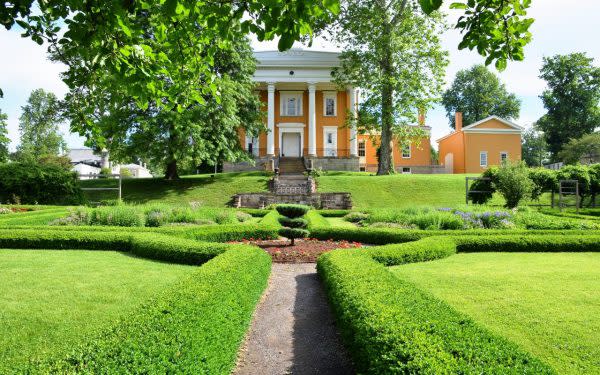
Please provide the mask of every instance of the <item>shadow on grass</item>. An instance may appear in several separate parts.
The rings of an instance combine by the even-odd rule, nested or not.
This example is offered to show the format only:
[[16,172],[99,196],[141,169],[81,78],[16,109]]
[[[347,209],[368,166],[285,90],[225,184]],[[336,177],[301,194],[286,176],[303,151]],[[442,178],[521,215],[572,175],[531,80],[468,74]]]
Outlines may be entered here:
[[299,374],[342,375],[355,373],[353,369],[349,355],[341,342],[327,298],[319,279],[317,273],[309,273],[296,276],[296,296],[293,311],[294,316],[293,339],[293,364],[290,374]]
[[[226,202],[230,200],[229,192],[223,190],[220,185],[228,188],[239,185],[239,189],[243,190],[244,182],[254,180],[260,182],[260,188],[266,192],[269,178],[264,172],[249,172],[247,173],[227,173],[185,176],[176,180],[166,180],[162,177],[134,179],[134,178],[123,179],[122,184],[123,200],[129,203],[147,203],[153,201],[159,201],[163,199],[181,199],[189,195],[193,201],[194,199],[192,192],[198,190],[196,196],[202,197],[202,189],[206,189],[205,193],[226,195],[221,201]],[[105,187],[114,188],[118,187],[118,181],[114,179],[99,179],[95,180],[81,180],[81,188],[94,188]],[[85,193],[89,200],[102,200],[117,199],[117,191],[92,191]],[[244,191],[236,191],[233,194]]]

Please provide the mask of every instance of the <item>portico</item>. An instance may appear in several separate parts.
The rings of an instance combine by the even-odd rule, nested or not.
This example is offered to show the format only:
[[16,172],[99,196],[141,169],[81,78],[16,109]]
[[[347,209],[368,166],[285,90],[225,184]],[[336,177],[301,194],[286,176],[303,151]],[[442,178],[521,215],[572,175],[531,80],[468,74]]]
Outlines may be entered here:
[[[267,132],[264,144],[264,156],[271,157],[289,156],[315,158],[320,157],[358,157],[358,142],[356,129],[346,127],[347,115],[356,116],[356,90],[351,86],[342,91],[332,82],[331,73],[332,67],[339,66],[338,53],[292,50],[287,52],[267,51],[254,53],[260,64],[254,77],[260,96],[266,104],[267,120]],[[257,138],[257,146],[262,143]],[[295,147],[297,141],[301,147]]]

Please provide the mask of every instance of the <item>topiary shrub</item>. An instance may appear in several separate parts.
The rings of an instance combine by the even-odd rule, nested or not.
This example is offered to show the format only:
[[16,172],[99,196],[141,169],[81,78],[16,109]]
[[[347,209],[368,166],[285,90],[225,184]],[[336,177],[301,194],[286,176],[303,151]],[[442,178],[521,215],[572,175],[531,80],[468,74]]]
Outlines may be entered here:
[[309,231],[305,229],[297,228],[293,228],[283,227],[285,228],[282,228],[278,231],[279,235],[280,235],[287,238],[291,240],[291,245],[293,246],[296,238],[305,238],[309,236]]
[[309,233],[308,231],[304,229],[308,224],[307,220],[301,219],[310,209],[310,207],[302,205],[293,205],[280,205],[275,208],[279,214],[285,216],[282,218],[278,218],[279,222],[285,227],[278,231],[279,235],[290,239],[292,247],[294,244],[296,238],[304,238],[308,237]]
[[310,206],[291,204],[287,204],[281,205],[276,206],[276,209],[279,214],[285,216],[289,218],[296,218],[304,216],[310,209]]

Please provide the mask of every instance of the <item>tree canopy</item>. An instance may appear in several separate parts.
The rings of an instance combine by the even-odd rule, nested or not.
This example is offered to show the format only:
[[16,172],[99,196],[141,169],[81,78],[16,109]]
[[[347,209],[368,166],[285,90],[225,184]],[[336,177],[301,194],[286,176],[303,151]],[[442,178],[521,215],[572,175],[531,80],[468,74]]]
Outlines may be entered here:
[[442,103],[445,108],[447,117],[452,128],[455,128],[455,112],[463,112],[464,124],[472,124],[489,116],[494,115],[510,120],[518,117],[520,110],[520,102],[516,95],[507,91],[505,86],[495,74],[490,71],[483,65],[476,65],[468,69],[462,70],[458,72],[450,88],[443,94]]
[[425,128],[415,126],[417,109],[429,107],[442,90],[444,69],[447,64],[447,54],[442,50],[438,36],[445,28],[440,14],[425,15],[422,11],[403,1],[391,1],[388,6],[377,0],[344,0],[342,4],[338,29],[335,34],[337,42],[344,48],[340,56],[341,66],[334,71],[334,76],[339,85],[348,84],[362,89],[358,118],[356,124],[350,124],[368,132],[373,130],[381,133],[378,174],[394,173],[393,152],[393,142],[419,141],[425,134]]
[[534,128],[526,130],[522,135],[522,158],[528,166],[532,167],[541,166],[548,160],[549,156],[547,144],[545,140],[544,135]]
[[19,119],[20,145],[17,148],[18,159],[28,161],[37,160],[42,157],[53,156],[58,156],[66,147],[65,142],[59,130],[58,126],[61,120],[59,108],[59,102],[57,98],[53,93],[44,91],[43,89],[35,89],[30,95],[25,106],[22,107],[22,113]]
[[568,164],[576,164],[582,162],[588,164],[600,162],[600,132],[597,132],[588,134],[578,139],[571,139],[562,149],[559,153],[559,158],[564,162]]
[[559,162],[558,153],[570,139],[578,139],[585,135],[593,132],[596,127],[600,126],[600,67],[594,66],[594,59],[587,57],[585,53],[574,53],[567,55],[558,55],[544,59],[540,73],[540,77],[546,81],[548,88],[542,93],[541,98],[547,111],[537,122],[538,128],[544,132],[553,160]]
[[[71,120],[71,127],[89,140],[87,144],[95,149],[109,149],[113,161],[145,161],[156,170],[165,170],[165,178],[178,178],[178,168],[193,169],[202,163],[212,164],[226,160],[231,161],[248,158],[247,154],[239,145],[237,131],[241,126],[251,133],[257,134],[263,128],[261,104],[254,92],[255,85],[252,79],[255,63],[248,40],[242,37],[234,42],[233,49],[223,50],[216,54],[212,68],[218,77],[214,82],[220,88],[219,96],[205,95],[203,104],[192,103],[182,112],[152,104],[141,110],[132,99],[116,86],[111,85],[112,81],[109,75],[100,76],[93,88],[83,87],[70,91],[65,100],[68,116]],[[82,112],[91,114],[92,124],[78,114]],[[161,49],[158,45],[153,44],[154,49]]]

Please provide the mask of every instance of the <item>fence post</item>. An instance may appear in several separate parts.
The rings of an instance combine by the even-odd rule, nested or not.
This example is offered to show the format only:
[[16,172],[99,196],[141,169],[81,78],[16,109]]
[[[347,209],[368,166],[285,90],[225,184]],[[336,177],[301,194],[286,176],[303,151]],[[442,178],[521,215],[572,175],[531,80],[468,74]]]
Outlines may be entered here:
[[576,189],[575,188],[576,198],[576,213],[579,214],[580,199],[579,196],[579,182],[577,181],[575,185]]
[[469,184],[468,186],[469,177],[465,177],[465,193],[466,205],[468,205],[469,201],[468,197],[469,195]]
[[552,210],[554,208],[555,198],[555,193],[554,189],[552,189],[551,194],[551,206]]
[[118,199],[120,201],[122,201],[122,176],[119,172],[119,182]]

